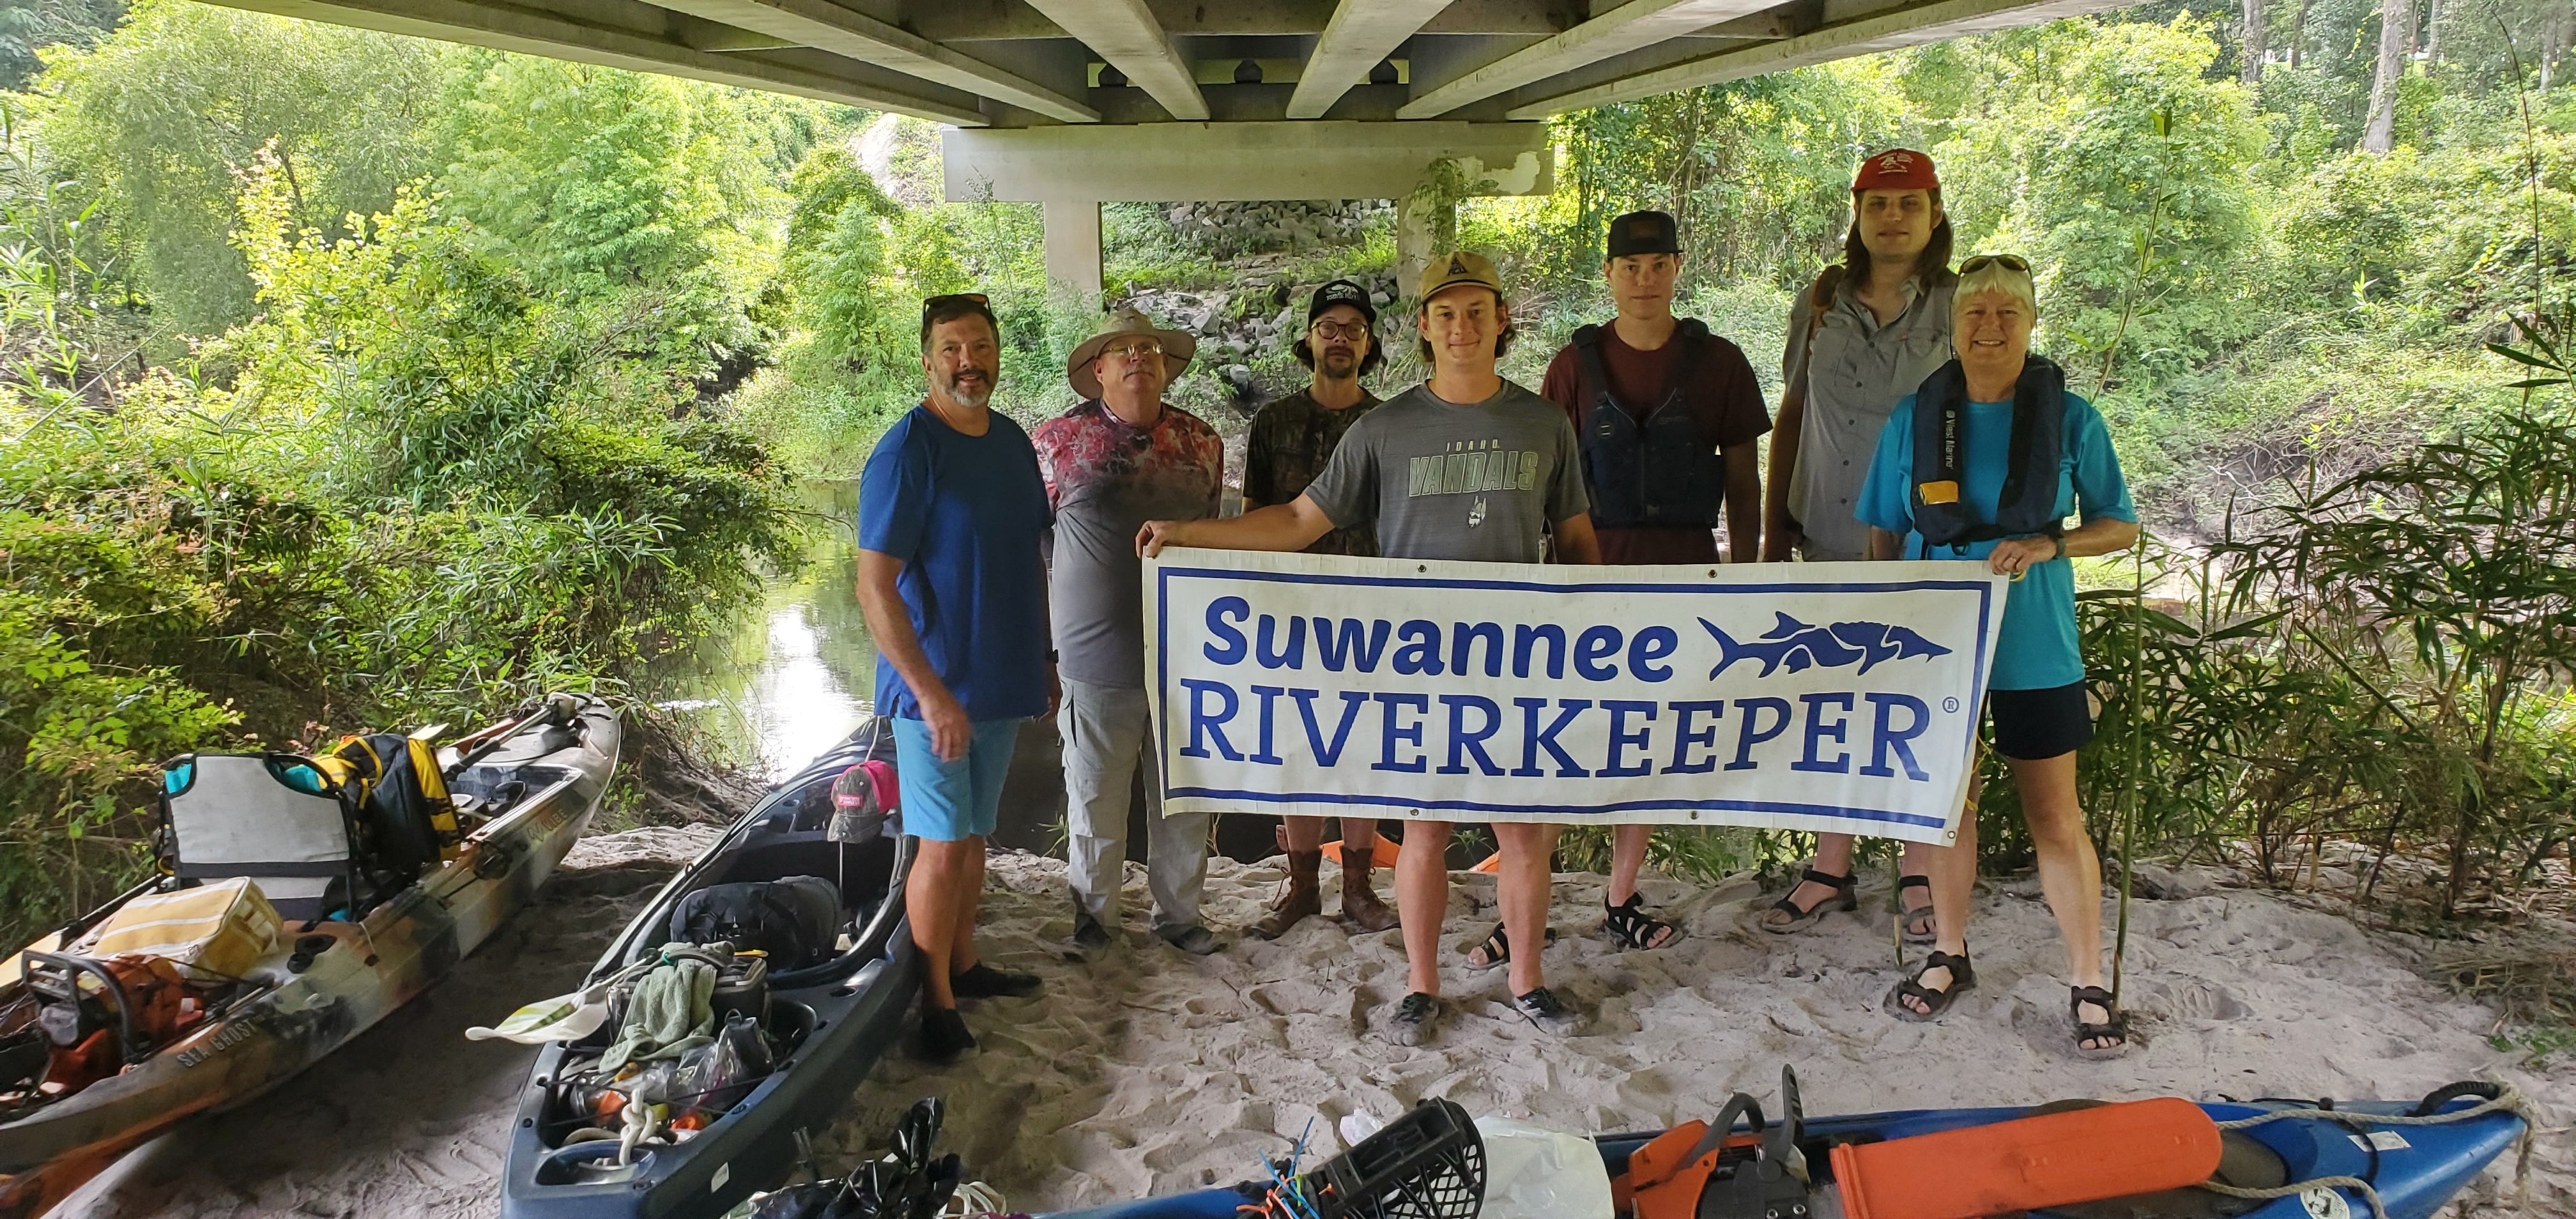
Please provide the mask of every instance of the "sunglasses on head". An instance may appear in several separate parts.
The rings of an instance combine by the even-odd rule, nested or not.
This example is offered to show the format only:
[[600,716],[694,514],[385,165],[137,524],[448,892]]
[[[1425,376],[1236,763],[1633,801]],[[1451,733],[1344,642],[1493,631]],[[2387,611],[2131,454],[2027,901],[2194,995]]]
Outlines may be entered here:
[[979,308],[989,308],[989,298],[983,293],[957,293],[939,295],[928,298],[923,302],[923,311],[925,315],[960,304],[970,304]]
[[1959,265],[1959,274],[1964,275],[1977,271],[1990,264],[1999,265],[2010,271],[2025,274],[2030,273],[2030,264],[2024,259],[2016,255],[2004,254],[1972,256]]

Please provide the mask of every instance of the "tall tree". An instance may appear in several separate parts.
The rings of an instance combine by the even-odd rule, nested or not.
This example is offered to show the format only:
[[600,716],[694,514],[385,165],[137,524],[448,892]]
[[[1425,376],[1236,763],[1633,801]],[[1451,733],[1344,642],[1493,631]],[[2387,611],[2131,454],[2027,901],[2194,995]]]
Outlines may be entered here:
[[398,186],[432,168],[429,125],[455,52],[443,44],[173,0],[138,0],[124,25],[89,50],[58,50],[44,78],[40,114],[49,140],[105,198],[107,221],[159,317],[190,334],[212,334],[249,317],[255,306],[247,266],[230,238],[238,222],[239,174],[268,151],[291,190],[296,224],[337,236],[350,212],[371,213],[392,206]]
[[2240,79],[2247,85],[2259,84],[2266,52],[2267,16],[2265,0],[2243,0],[2242,61],[2240,68]]
[[2394,121],[2398,90],[2412,36],[2412,8],[2410,0],[2383,0],[2381,8],[2381,26],[2378,57],[2371,97],[2370,113],[2361,144],[2362,150],[2374,154],[2384,154],[2392,150],[2394,143]]

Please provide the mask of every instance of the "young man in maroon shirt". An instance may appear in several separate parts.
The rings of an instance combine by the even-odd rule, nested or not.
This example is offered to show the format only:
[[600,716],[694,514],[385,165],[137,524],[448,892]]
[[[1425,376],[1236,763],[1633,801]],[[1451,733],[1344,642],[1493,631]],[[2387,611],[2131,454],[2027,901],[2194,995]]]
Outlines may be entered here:
[[[1604,564],[1713,564],[1721,560],[1714,529],[1724,520],[1730,561],[1757,562],[1762,524],[1757,441],[1772,426],[1758,383],[1742,351],[1695,319],[1676,319],[1671,306],[1683,258],[1673,218],[1662,211],[1639,211],[1612,220],[1605,248],[1605,274],[1617,314],[1609,325],[1581,327],[1546,369],[1541,394],[1565,409],[1575,428]],[[1612,877],[1605,899],[1605,928],[1630,949],[1659,948],[1674,939],[1678,930],[1645,914],[1635,886],[1653,827],[1625,824],[1615,829]]]

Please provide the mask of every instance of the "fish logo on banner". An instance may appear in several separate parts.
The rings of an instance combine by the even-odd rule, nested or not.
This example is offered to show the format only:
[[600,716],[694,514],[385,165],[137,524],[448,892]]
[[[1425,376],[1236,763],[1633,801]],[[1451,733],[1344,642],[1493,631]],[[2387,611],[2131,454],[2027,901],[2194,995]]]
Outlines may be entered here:
[[1949,655],[1951,651],[1906,627],[1874,622],[1839,622],[1823,627],[1804,624],[1785,612],[1775,612],[1777,624],[1756,641],[1740,642],[1704,617],[1697,620],[1721,647],[1721,659],[1708,675],[1713,680],[1741,660],[1758,660],[1763,666],[1758,676],[1767,677],[1784,665],[1793,674],[1812,668],[1830,669],[1858,664],[1858,675],[1865,675],[1880,662],[1908,658],[1928,658]]

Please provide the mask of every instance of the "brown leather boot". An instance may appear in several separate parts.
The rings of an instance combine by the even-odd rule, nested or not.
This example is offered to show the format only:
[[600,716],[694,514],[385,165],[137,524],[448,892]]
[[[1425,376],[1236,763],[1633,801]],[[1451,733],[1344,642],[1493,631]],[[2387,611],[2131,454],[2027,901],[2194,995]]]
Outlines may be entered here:
[[1264,918],[1251,926],[1251,933],[1265,940],[1276,940],[1299,922],[1321,913],[1319,874],[1321,851],[1292,851],[1288,853],[1289,865],[1287,888]]
[[1372,886],[1373,849],[1354,849],[1346,846],[1342,852],[1342,909],[1344,919],[1364,932],[1378,932],[1394,928],[1399,924],[1398,913],[1379,899]]

